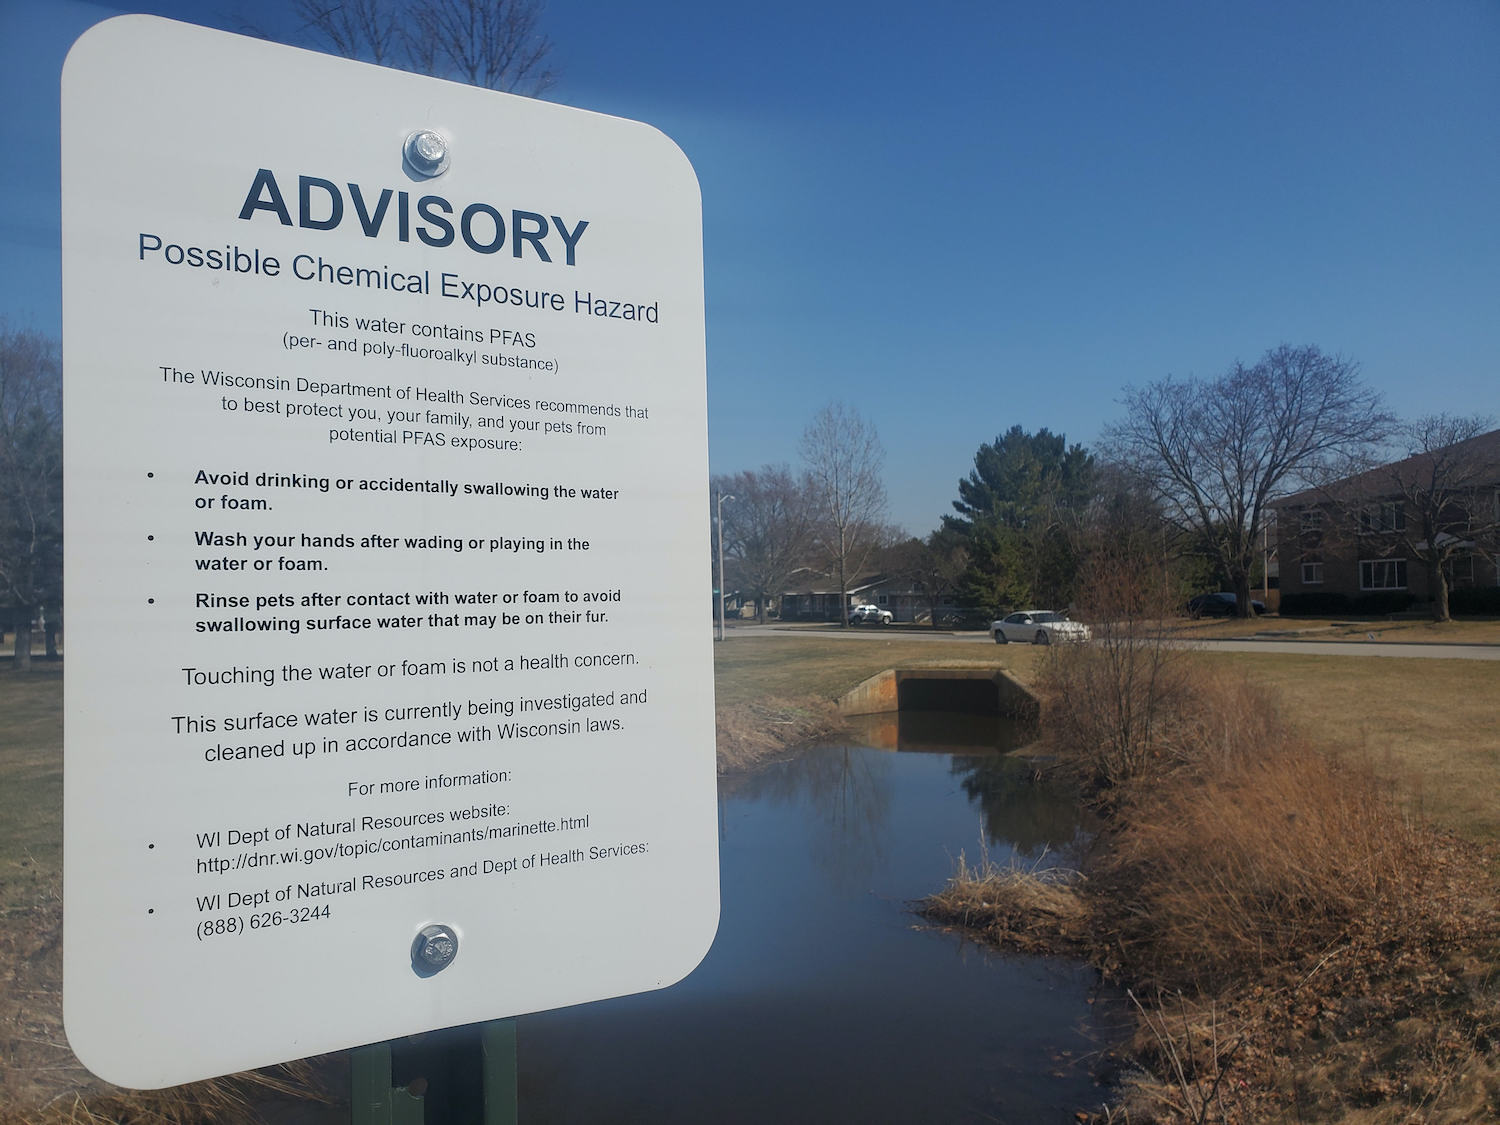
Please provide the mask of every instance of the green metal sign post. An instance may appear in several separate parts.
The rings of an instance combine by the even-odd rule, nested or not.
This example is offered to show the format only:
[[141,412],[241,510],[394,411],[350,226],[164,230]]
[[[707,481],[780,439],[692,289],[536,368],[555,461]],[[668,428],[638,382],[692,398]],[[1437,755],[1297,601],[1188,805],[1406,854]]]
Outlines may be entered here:
[[517,1027],[513,1017],[408,1040],[367,1045],[352,1051],[351,1101],[353,1125],[428,1125],[427,1112],[430,1103],[441,1120],[475,1121],[488,1125],[518,1125]]

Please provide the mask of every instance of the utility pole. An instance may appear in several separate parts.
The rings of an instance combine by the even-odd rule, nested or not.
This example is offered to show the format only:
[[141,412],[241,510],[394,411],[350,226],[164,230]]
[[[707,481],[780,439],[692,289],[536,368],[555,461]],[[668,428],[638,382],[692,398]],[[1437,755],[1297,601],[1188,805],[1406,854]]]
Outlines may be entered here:
[[718,629],[717,640],[722,641],[725,637],[725,591],[722,516],[722,506],[726,500],[731,501],[736,498],[732,495],[725,495],[720,492],[716,506],[716,519],[718,570]]

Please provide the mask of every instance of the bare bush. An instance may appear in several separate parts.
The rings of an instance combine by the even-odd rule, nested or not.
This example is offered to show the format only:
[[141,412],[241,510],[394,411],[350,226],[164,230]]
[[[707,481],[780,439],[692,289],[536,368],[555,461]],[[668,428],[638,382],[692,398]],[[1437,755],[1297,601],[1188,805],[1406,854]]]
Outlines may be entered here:
[[1159,767],[1167,719],[1190,710],[1183,681],[1182,654],[1166,643],[1166,621],[1176,597],[1165,569],[1148,563],[1146,553],[1127,541],[1111,543],[1104,537],[1090,549],[1083,571],[1077,614],[1091,625],[1094,640],[1087,646],[1055,646],[1038,684],[1043,704],[1043,740],[1083,771],[1087,785],[1096,789],[1114,788]]

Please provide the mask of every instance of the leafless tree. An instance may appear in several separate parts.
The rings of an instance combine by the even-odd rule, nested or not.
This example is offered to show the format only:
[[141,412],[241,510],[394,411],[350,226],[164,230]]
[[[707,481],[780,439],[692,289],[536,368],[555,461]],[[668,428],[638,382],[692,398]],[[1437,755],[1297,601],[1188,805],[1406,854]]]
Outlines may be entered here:
[[811,512],[807,488],[784,463],[713,478],[711,494],[735,497],[724,506],[724,543],[727,569],[744,593],[755,600],[758,621],[765,623],[768,601],[783,592],[793,571],[806,564],[810,544]]
[[9,602],[15,619],[15,668],[22,670],[30,665],[33,617],[50,609],[49,623],[55,623],[62,592],[62,442],[61,369],[57,341],[31,329],[12,329],[0,321],[0,599]]
[[541,5],[533,0],[417,0],[411,9],[411,23],[407,47],[415,68],[424,73],[453,78],[476,86],[532,95],[542,94],[554,84],[556,75],[546,64],[553,44],[539,29]]
[[801,451],[813,504],[812,543],[840,591],[840,622],[847,627],[848,589],[865,572],[874,554],[888,542],[889,530],[883,521],[886,508],[886,494],[882,476],[884,451],[874,425],[840,402],[825,406],[808,425],[802,436]]
[[1384,553],[1416,560],[1425,570],[1434,621],[1449,621],[1450,570],[1456,562],[1478,552],[1494,553],[1500,546],[1500,462],[1500,432],[1491,431],[1493,420],[1484,416],[1436,414],[1397,427],[1396,442],[1405,457],[1329,484],[1320,489],[1335,517],[1332,535],[1343,542],[1381,542]]
[[[542,4],[537,0],[294,0],[293,10],[300,20],[299,33],[319,48],[341,56],[452,79],[480,87],[537,96],[554,86],[557,74],[548,64],[554,44],[541,30]],[[249,21],[246,27],[251,33],[271,37],[266,29]]]
[[888,552],[886,570],[910,582],[914,590],[921,593],[928,606],[931,627],[937,629],[941,623],[941,605],[944,598],[958,591],[970,563],[970,558],[963,536],[953,529],[945,528],[931,532],[925,540],[912,537],[897,543]]
[[384,66],[402,67],[406,59],[403,29],[405,6],[395,0],[295,0],[293,11],[318,44],[331,53]]
[[1251,614],[1250,578],[1269,501],[1290,486],[1311,481],[1333,461],[1382,439],[1392,423],[1377,394],[1361,383],[1356,363],[1313,347],[1281,345],[1249,367],[1237,362],[1216,380],[1168,379],[1125,391],[1126,418],[1105,430],[1115,458],[1137,476],[1169,521],[1205,542],[1233,587],[1240,616]]

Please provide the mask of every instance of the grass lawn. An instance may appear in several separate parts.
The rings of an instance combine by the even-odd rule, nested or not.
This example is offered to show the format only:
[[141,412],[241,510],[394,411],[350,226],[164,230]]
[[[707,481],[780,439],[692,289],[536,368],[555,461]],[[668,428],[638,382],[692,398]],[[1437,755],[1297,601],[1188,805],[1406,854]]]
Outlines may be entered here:
[[782,635],[730,638],[715,646],[716,699],[720,705],[744,703],[766,696],[837,698],[871,675],[895,667],[967,667],[1004,668],[1023,680],[1031,675],[1046,650],[1033,646],[955,645],[894,636],[887,640],[849,639],[789,633]]
[[1201,657],[1244,668],[1254,680],[1273,689],[1294,722],[1320,745],[1365,754],[1435,821],[1478,839],[1500,840],[1500,661],[1370,659],[1266,654],[1214,654]]
[[35,665],[27,676],[0,670],[0,772],[0,826],[0,911],[33,905],[39,894],[57,890],[60,881],[62,848],[62,669],[60,664]]
[[1500,644],[1500,620],[1468,619],[1440,623],[1418,619],[1409,620],[1294,617],[1265,616],[1243,621],[1236,619],[1184,619],[1175,626],[1174,633],[1181,638],[1218,639],[1257,636],[1271,636],[1288,639],[1368,642],[1373,637],[1376,642],[1439,644]]

